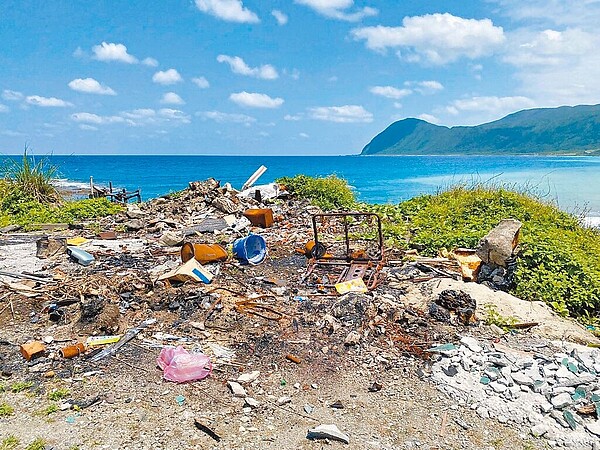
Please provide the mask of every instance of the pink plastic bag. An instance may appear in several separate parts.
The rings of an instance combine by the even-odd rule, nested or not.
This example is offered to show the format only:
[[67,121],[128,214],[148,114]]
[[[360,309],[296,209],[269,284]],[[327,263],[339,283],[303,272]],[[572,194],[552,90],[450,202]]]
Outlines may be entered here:
[[162,349],[157,359],[157,364],[163,371],[163,377],[167,380],[177,382],[183,382],[203,379],[212,373],[212,364],[208,356],[200,353],[190,353],[181,346],[175,347],[166,347]]

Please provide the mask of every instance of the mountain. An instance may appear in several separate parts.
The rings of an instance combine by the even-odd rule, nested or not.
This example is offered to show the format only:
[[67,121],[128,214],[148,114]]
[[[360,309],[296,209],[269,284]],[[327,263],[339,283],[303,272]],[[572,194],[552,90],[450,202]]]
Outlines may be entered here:
[[363,149],[360,155],[479,154],[600,154],[600,105],[581,105],[572,107],[544,108],[519,111],[496,121],[476,126],[464,126],[448,127],[435,125],[419,119],[409,118],[395,122],[376,136]]

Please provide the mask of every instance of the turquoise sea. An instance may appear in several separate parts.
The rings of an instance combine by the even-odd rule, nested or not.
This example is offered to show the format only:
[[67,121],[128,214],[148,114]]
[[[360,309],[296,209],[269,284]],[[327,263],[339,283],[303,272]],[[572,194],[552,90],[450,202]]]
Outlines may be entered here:
[[65,181],[89,184],[89,179],[92,175],[96,184],[106,184],[112,180],[113,185],[131,190],[140,188],[144,200],[185,188],[188,182],[213,177],[223,182],[229,182],[238,189],[261,164],[269,168],[259,180],[258,184],[268,183],[281,176],[300,174],[317,175],[335,174],[346,179],[355,189],[359,199],[370,202],[395,203],[425,193],[433,193],[452,184],[477,182],[506,183],[527,189],[553,202],[566,211],[600,217],[600,157],[496,156],[305,156],[148,156],[128,155],[84,156],[73,155],[69,156],[49,156],[50,160],[59,167],[61,176]]

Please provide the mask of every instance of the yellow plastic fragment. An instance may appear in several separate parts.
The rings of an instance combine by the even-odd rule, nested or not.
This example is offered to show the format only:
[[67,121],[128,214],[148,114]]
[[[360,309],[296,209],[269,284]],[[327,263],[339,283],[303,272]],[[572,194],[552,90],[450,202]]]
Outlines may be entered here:
[[335,287],[338,293],[342,295],[351,292],[366,293],[368,290],[362,278],[355,278],[355,279],[335,284]]
[[81,245],[89,241],[89,240],[83,237],[77,237],[73,238],[67,239],[67,243],[68,245],[77,246]]

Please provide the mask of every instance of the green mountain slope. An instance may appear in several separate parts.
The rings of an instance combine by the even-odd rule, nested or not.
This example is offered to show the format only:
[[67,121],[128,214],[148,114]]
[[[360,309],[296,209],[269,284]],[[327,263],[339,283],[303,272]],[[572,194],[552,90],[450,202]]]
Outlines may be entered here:
[[571,154],[600,154],[600,105],[583,105],[579,106],[525,110],[514,113],[496,121],[472,127],[458,126],[452,128],[434,125],[419,119],[410,118],[395,122],[376,136],[362,150],[361,155],[428,154],[534,154],[538,153]]

